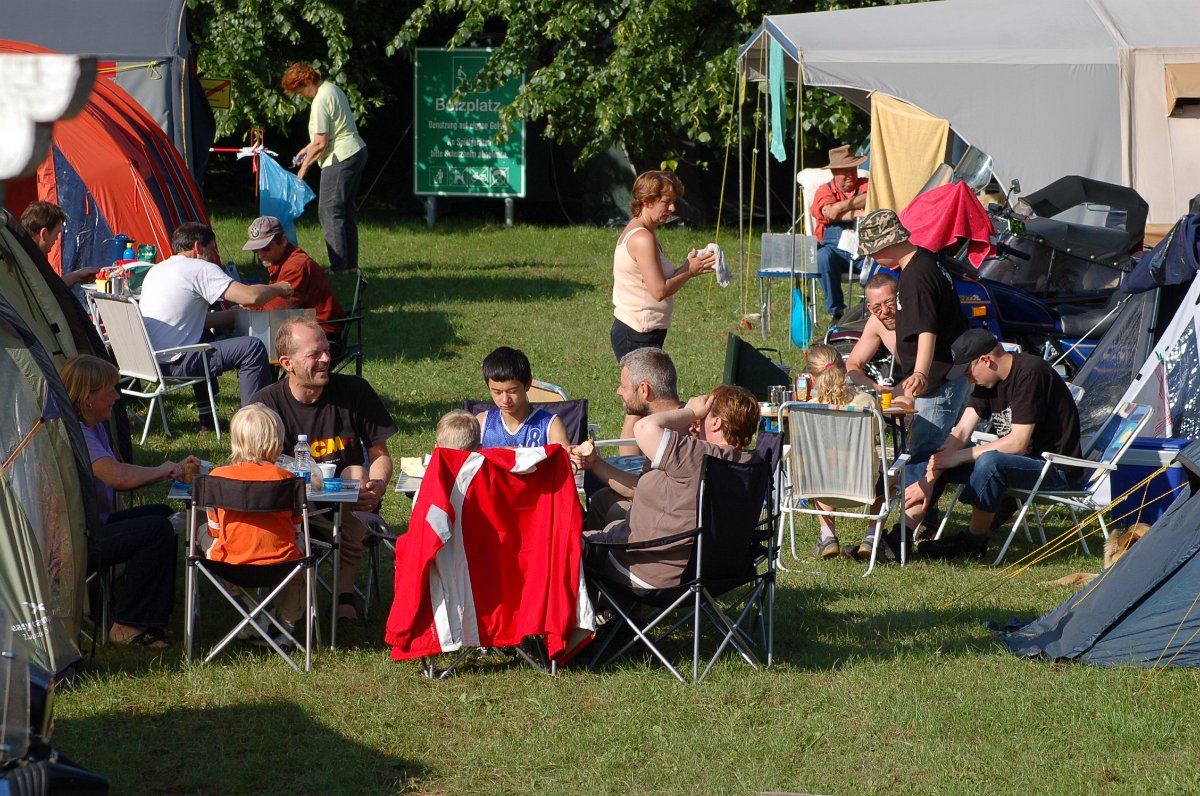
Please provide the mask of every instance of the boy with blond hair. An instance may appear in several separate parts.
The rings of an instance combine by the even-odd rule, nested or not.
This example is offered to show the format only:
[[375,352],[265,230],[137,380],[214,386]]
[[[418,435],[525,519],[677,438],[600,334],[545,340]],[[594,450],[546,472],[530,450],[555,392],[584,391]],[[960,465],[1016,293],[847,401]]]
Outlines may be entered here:
[[435,446],[468,451],[477,451],[481,446],[481,428],[476,418],[467,411],[462,409],[455,409],[445,414],[439,421],[436,427],[435,440]]
[[[208,559],[233,564],[269,565],[296,560],[304,555],[295,542],[302,520],[289,511],[271,512],[248,512],[212,508],[208,509],[208,536],[215,538],[207,552]],[[296,477],[293,473],[275,464],[283,448],[284,430],[280,416],[262,403],[252,403],[240,409],[233,417],[230,425],[231,463],[211,470],[210,476],[249,481],[280,481]],[[304,615],[304,581],[294,577],[275,600],[277,618],[290,628]]]

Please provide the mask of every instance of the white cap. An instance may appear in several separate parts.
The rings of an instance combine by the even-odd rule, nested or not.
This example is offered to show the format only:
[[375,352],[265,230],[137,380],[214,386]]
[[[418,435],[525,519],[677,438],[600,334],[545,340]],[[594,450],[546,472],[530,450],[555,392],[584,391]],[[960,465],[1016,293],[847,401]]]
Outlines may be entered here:
[[308,443],[308,436],[305,434],[299,434],[297,437],[297,442],[301,442]]

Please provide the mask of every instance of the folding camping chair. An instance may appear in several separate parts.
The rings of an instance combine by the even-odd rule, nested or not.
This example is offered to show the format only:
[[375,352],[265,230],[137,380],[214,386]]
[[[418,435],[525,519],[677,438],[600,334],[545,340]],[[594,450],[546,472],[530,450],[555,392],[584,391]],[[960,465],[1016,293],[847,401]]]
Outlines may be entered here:
[[[1080,510],[1096,517],[1105,540],[1109,533],[1102,514],[1110,505],[1109,483],[1121,460],[1150,418],[1151,407],[1128,402],[1117,408],[1085,445],[1082,459],[1046,452],[1041,455],[1045,463],[1032,489],[1008,489],[1007,493],[1022,501],[1022,505],[993,564],[999,567],[1019,528],[1023,528],[1027,539],[1033,543],[1027,516],[1032,508],[1042,545],[1047,544],[1041,507],[1065,507],[1071,514],[1081,548],[1086,555],[1091,555],[1078,516]],[[1043,488],[1041,484],[1054,466],[1071,468],[1073,474],[1066,489]],[[935,538],[940,537],[964,487],[958,486],[944,515]],[[995,437],[987,435],[973,437],[977,440]]]
[[[593,610],[579,570],[581,512],[575,497],[568,458],[564,451],[533,449],[522,455],[495,449],[469,453],[437,447],[433,454],[396,561],[396,590],[387,630],[394,658],[422,658],[422,673],[431,678],[444,679],[469,657],[480,653],[496,661],[501,653],[523,661],[548,674],[556,674],[558,662],[591,638]],[[438,666],[440,656],[454,656],[448,665]]]
[[[352,276],[354,283],[352,297],[346,317],[324,321],[325,325],[334,326],[337,330],[329,335],[331,354],[330,371],[338,372],[345,368],[349,362],[353,362],[356,375],[361,377],[364,354],[364,336],[363,332],[364,320],[367,312],[366,301],[366,289],[368,282],[361,269],[353,269]],[[338,277],[331,274],[333,281],[337,281]]]
[[[779,536],[782,547],[783,517],[788,519],[792,557],[797,558],[794,514],[862,520],[871,524],[873,541],[869,565],[863,577],[871,574],[876,563],[885,520],[894,506],[902,500],[905,489],[904,468],[909,458],[907,453],[900,454],[889,466],[882,454],[886,451],[883,416],[876,410],[857,407],[790,402],[781,406],[781,416],[785,419],[790,447],[781,498]],[[901,510],[900,531],[900,564],[906,563],[905,520]],[[830,509],[816,508],[816,501],[829,505]],[[877,500],[880,504],[877,510],[871,509]],[[899,478],[897,487],[892,484],[893,478]],[[876,490],[882,481],[882,492]]]
[[[167,436],[171,436],[163,400],[164,395],[204,382],[206,386],[216,435],[221,438],[212,379],[208,366],[208,356],[203,357],[204,373],[200,376],[165,376],[158,361],[161,355],[213,350],[210,345],[203,343],[156,350],[152,346],[138,305],[130,299],[104,294],[95,294],[92,299],[98,325],[102,326],[115,358],[121,378],[130,380],[120,391],[125,395],[149,400],[140,444],[145,444],[153,419],[156,402],[160,411],[164,432]],[[148,383],[147,389],[134,389],[133,385],[139,381]]]
[[[659,539],[638,543],[608,542],[584,538],[588,583],[601,596],[597,609],[609,608],[616,616],[602,627],[590,665],[594,668],[618,657],[640,641],[681,682],[689,682],[663,651],[662,642],[684,627],[691,638],[691,683],[704,680],[724,651],[731,646],[753,668],[773,663],[773,619],[775,576],[774,523],[770,493],[773,463],[759,457],[746,464],[705,456],[697,507],[698,528]],[[649,589],[632,586],[628,579],[619,579],[598,559],[613,551],[649,552],[693,539],[692,551],[679,586]],[[720,633],[720,640],[702,672],[699,670],[704,618]],[[627,629],[633,634],[613,651],[609,650]],[[653,616],[647,623],[637,620],[645,607]],[[717,599],[727,597],[724,607]],[[758,637],[752,632],[758,624]]]
[[543,403],[570,400],[568,395],[562,387],[549,382],[533,379],[531,387],[528,393],[528,400],[533,403]]
[[[247,481],[210,476],[198,476],[193,480],[189,522],[189,537],[186,560],[187,568],[185,632],[185,654],[188,661],[192,661],[199,607],[199,573],[203,575],[237,612],[241,620],[208,653],[203,662],[209,662],[244,630],[249,629],[256,633],[297,671],[301,668],[270,632],[272,627],[278,630],[283,640],[304,650],[304,672],[310,670],[317,623],[314,583],[315,556],[312,552],[309,529],[309,516],[305,482],[299,478],[276,481]],[[302,558],[278,564],[232,564],[208,559],[199,544],[199,533],[207,533],[207,508],[259,513],[289,511],[302,517]],[[297,577],[303,577],[305,585],[304,640],[303,644],[268,610],[273,600]],[[270,591],[261,601],[254,594],[259,589]]]
[[380,572],[383,557],[380,552],[386,552],[394,560],[396,542],[399,536],[380,515],[371,512],[357,511],[353,514],[368,529],[363,541],[368,560],[367,567],[367,581],[362,593],[364,606],[363,623],[369,621],[374,601],[382,601],[382,578]]
[[745,387],[760,401],[767,401],[771,386],[791,386],[792,380],[787,370],[781,365],[774,362],[767,356],[767,352],[779,353],[777,349],[760,349],[747,342],[735,333],[728,333],[723,373],[722,384]]

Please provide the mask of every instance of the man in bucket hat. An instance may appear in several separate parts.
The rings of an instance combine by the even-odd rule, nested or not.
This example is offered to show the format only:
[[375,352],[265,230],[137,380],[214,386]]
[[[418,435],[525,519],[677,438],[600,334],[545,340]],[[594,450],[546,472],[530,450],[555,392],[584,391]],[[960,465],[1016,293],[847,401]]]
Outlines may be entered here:
[[[1080,457],[1079,413],[1066,385],[1049,364],[1036,355],[1008,353],[986,329],[970,328],[952,344],[953,365],[948,377],[966,377],[974,386],[968,405],[943,446],[930,457],[924,479],[908,488],[905,505],[916,510],[935,503],[946,483],[966,484],[960,500],[974,508],[967,531],[922,543],[918,549],[922,557],[945,558],[960,556],[982,557],[986,553],[987,537],[1007,488],[1032,489],[1044,465],[1041,454],[1048,451],[1072,457]],[[989,420],[997,440],[977,446],[971,444],[971,435],[981,420]],[[1068,478],[1057,468],[1051,468],[1042,484],[1050,488],[1066,488]]]
[[908,449],[912,457],[910,480],[918,480],[924,471],[924,462],[940,447],[955,424],[969,393],[967,381],[961,374],[951,378],[952,357],[951,344],[969,327],[950,276],[938,262],[935,254],[910,242],[909,233],[892,209],[880,209],[865,217],[859,224],[860,255],[873,257],[879,264],[903,272],[897,287],[895,314],[895,354],[904,378],[894,400],[902,402],[912,401],[917,413],[911,420],[908,437]]
[[833,175],[831,180],[817,189],[810,207],[810,212],[815,222],[814,233],[818,241],[817,260],[820,279],[825,296],[825,308],[835,323],[846,310],[841,284],[842,274],[850,268],[851,254],[837,248],[842,232],[853,227],[855,218],[863,214],[868,186],[868,179],[858,177],[858,167],[868,159],[864,156],[854,156],[848,144],[829,150],[829,162],[824,168],[830,169]]

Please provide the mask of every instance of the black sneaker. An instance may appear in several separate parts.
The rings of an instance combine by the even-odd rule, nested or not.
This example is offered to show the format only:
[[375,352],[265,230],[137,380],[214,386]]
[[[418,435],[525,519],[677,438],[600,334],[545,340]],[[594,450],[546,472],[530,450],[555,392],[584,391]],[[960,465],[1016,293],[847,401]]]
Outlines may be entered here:
[[988,539],[986,535],[971,534],[968,530],[939,539],[932,539],[922,542],[919,548],[921,557],[931,559],[946,559],[967,557],[978,559],[984,558],[987,552]]
[[1021,502],[1011,495],[1005,495],[1002,499],[995,513],[991,526],[991,530],[997,530],[1006,524],[1021,509]]

